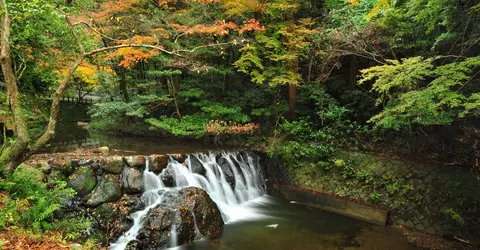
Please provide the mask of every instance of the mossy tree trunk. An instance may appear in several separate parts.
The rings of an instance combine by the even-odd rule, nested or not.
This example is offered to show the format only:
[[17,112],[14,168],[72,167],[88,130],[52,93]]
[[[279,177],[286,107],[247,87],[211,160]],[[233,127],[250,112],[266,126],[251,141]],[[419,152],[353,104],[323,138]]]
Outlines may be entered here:
[[59,108],[60,102],[67,87],[70,78],[84,59],[85,55],[85,51],[80,39],[76,34],[71,23],[68,18],[66,20],[71,29],[72,33],[76,40],[80,50],[80,54],[60,83],[55,93],[52,98],[52,103],[48,125],[42,135],[37,139],[33,141],[29,133],[26,121],[22,115],[22,106],[18,90],[17,77],[14,73],[11,60],[10,41],[10,34],[11,22],[8,11],[6,0],[0,0],[1,15],[0,40],[1,45],[0,50],[0,64],[3,73],[8,96],[8,101],[9,107],[13,116],[15,140],[13,144],[9,147],[5,147],[0,154],[0,166],[9,178],[19,165],[46,144],[54,135],[59,112]]

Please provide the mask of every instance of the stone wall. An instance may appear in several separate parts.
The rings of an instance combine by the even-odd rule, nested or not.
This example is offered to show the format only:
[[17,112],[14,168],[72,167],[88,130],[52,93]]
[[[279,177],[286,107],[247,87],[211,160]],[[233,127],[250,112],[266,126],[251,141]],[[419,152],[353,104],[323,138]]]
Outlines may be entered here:
[[303,163],[292,166],[277,159],[267,165],[267,176],[271,181],[270,185],[275,183],[288,184],[321,192],[390,210],[389,223],[394,224],[401,224],[411,229],[442,236],[457,237],[478,242],[480,237],[480,182],[474,172],[467,168],[439,165],[429,165],[388,157],[375,156],[356,152],[341,152],[336,155],[330,164],[321,164]]
[[[145,157],[141,155],[124,156],[116,155],[108,155],[108,148],[103,148],[82,150],[72,153],[63,153],[36,155],[20,167],[41,169],[39,179],[47,181],[53,179],[52,185],[58,181],[64,181],[77,192],[77,196],[65,203],[55,217],[65,219],[82,217],[91,223],[88,237],[103,243],[104,246],[112,246],[113,241],[117,245],[125,245],[127,249],[163,249],[169,246],[186,244],[206,236],[217,237],[223,232],[223,220],[219,209],[206,191],[196,187],[185,187],[178,189],[151,189],[146,197],[142,195],[145,191],[144,172],[146,168],[157,174],[162,173],[161,178],[166,186],[174,186],[174,178],[171,169],[167,168],[170,157],[187,167],[184,154],[152,155]],[[137,237],[133,240],[123,234],[132,228],[137,211],[145,212],[144,225],[139,229]],[[199,167],[201,163],[191,159],[191,168]],[[152,200],[152,197],[163,197],[162,200]],[[174,229],[177,237],[170,237]]]
[[[82,216],[88,218],[93,222],[92,231],[94,236],[107,245],[113,240],[117,239],[120,235],[131,227],[133,222],[129,216],[132,212],[140,210],[145,206],[140,198],[144,189],[143,172],[146,166],[146,158],[142,155],[123,156],[117,155],[103,155],[101,150],[92,150],[92,152],[43,154],[35,155],[23,165],[29,167],[40,168],[44,174],[38,178],[64,181],[77,192],[76,197],[64,205],[64,209],[56,215],[60,217],[75,217]],[[149,156],[149,169],[153,172],[158,174],[167,166],[169,156],[174,157],[181,163],[184,159],[184,155],[178,154]],[[166,178],[173,177],[166,174]]]

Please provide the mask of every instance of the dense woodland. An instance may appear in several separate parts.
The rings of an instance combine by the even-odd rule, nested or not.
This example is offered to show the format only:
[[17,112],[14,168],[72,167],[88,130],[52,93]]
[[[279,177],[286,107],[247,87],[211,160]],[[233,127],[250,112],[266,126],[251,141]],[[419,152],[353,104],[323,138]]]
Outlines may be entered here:
[[[0,228],[15,226],[36,232],[61,232],[63,239],[71,240],[84,236],[69,225],[74,223],[80,227],[88,222],[53,222],[49,219],[65,195],[72,195],[69,189],[59,184],[53,189],[35,181],[23,182],[27,173],[14,170],[55,136],[60,99],[65,96],[81,99],[88,94],[102,97],[90,107],[91,129],[124,135],[169,137],[262,148],[271,153],[311,159],[324,165],[333,150],[346,149],[388,154],[479,171],[480,133],[479,115],[480,97],[480,1],[474,0],[140,0],[1,0],[0,57],[4,87],[0,94],[0,116],[5,122],[0,160],[3,179],[0,188],[14,200],[34,204],[22,215],[13,213],[14,203],[0,202],[0,207],[11,206],[11,210],[0,209]],[[14,125],[14,136],[7,136],[7,125]],[[51,96],[51,101],[46,101],[44,96]]]

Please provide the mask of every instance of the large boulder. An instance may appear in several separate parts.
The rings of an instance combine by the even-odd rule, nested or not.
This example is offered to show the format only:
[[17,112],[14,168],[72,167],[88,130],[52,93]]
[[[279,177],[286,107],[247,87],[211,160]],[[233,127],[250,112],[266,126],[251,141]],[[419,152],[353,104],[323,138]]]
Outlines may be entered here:
[[[161,204],[150,210],[147,215],[145,222],[137,237],[138,242],[137,247],[139,249],[159,249],[166,248],[170,246],[182,245],[191,242],[195,239],[195,227],[192,213],[185,207],[174,208]],[[176,242],[171,242],[172,239],[171,234],[176,233]]]
[[123,157],[119,156],[115,155],[117,156],[112,156],[106,157],[101,160],[101,169],[105,172],[111,174],[119,174],[122,172],[124,163],[123,161]]
[[199,188],[193,187],[187,187],[179,191],[179,198],[181,202],[181,207],[185,206],[193,213],[196,224],[199,231],[200,235],[204,237],[209,236],[216,237],[221,235],[223,228],[224,223],[222,218],[221,213],[216,204],[211,198],[205,190]]
[[129,167],[125,167],[121,175],[121,184],[124,191],[129,194],[142,193],[144,190],[144,176],[142,171],[138,169]]
[[78,195],[82,197],[90,193],[94,188],[97,183],[97,182],[94,171],[88,166],[84,166],[77,168],[68,178],[68,182],[69,186],[73,188],[77,193]]
[[[160,249],[175,245],[182,245],[191,242],[196,239],[207,236],[215,237],[221,235],[223,228],[223,221],[218,207],[204,190],[194,187],[188,187],[177,192],[173,191],[164,191],[162,203],[151,209],[147,214],[144,224],[137,237],[137,241],[133,243],[137,249]],[[175,233],[176,242],[172,243],[171,233]]]
[[93,210],[92,217],[94,217],[96,223],[95,227],[100,230],[106,239],[115,239],[119,237],[130,228],[133,226],[133,220],[127,214],[125,210],[130,211],[129,207],[125,207],[121,202],[111,202],[109,203],[104,203],[100,205]]
[[86,204],[87,206],[96,207],[106,202],[116,201],[119,200],[122,194],[121,189],[120,181],[117,175],[106,174],[103,177],[95,188],[90,194],[87,198]]
[[14,175],[17,175],[26,174],[29,176],[33,177],[36,181],[41,182],[46,178],[46,176],[42,171],[41,169],[22,163],[15,169],[15,171]]

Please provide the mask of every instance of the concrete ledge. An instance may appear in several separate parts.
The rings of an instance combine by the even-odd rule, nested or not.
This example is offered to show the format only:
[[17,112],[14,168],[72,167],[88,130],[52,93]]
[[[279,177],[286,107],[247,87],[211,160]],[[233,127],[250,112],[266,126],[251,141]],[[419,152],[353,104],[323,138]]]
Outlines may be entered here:
[[387,221],[388,211],[356,203],[346,200],[337,198],[333,198],[323,194],[299,189],[289,186],[279,186],[275,186],[276,192],[279,196],[287,200],[290,200],[313,207],[345,216],[354,218],[378,225],[385,226]]

